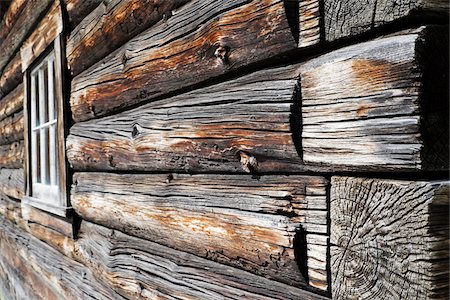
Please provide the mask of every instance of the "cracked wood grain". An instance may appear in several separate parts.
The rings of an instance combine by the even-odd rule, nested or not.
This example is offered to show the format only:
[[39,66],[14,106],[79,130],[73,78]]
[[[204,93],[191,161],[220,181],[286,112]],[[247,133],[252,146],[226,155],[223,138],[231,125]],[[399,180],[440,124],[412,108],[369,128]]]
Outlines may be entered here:
[[79,25],[71,32],[67,42],[67,57],[68,63],[72,76],[75,76],[116,50],[126,42],[138,34],[155,24],[162,19],[167,18],[171,15],[173,10],[185,4],[189,0],[172,0],[168,1],[152,0],[128,0],[124,1],[120,0],[115,0],[102,3],[83,19]]
[[123,296],[132,299],[138,298],[145,299],[149,298],[206,299],[327,299],[319,295],[284,284],[231,267],[139,238],[131,236],[117,230],[110,229],[88,222],[83,222],[80,232],[80,238],[75,242],[77,258],[92,270],[95,275],[106,285],[110,286]]
[[[75,173],[71,201],[74,210],[86,220],[119,230],[176,249],[194,254],[204,258],[242,269],[295,286],[303,286],[307,284],[301,273],[295,251],[308,245],[302,244],[295,246],[295,239],[299,238],[299,230],[303,229],[315,247],[311,247],[307,255],[318,258],[325,256],[327,245],[313,239],[318,235],[327,236],[326,186],[327,182],[323,177],[305,176],[263,176],[253,179],[251,175],[185,175],[180,174],[162,175],[143,175],[95,173]],[[322,275],[326,270],[326,263],[310,267],[309,280],[322,290],[327,290],[327,278]]]
[[301,69],[302,137],[303,160],[305,165],[315,167],[321,166],[332,170],[385,171],[399,171],[444,170],[448,169],[448,130],[449,126],[448,113],[448,28],[431,26],[401,32],[367,42],[343,48],[306,62]]
[[331,41],[346,37],[352,37],[390,23],[407,18],[411,19],[432,16],[438,19],[448,19],[449,2],[446,0],[408,0],[404,1],[390,0],[324,0],[324,9],[325,39]]
[[[291,132],[291,121],[296,112],[292,107],[296,104],[298,65],[265,70],[230,81],[151,103],[133,110],[112,116],[78,123],[71,128],[67,143],[67,154],[69,162],[75,170],[127,170],[195,172],[241,172],[245,171],[260,172],[280,171],[290,172],[302,170],[303,166],[294,144],[295,132]],[[251,156],[256,160],[255,167],[252,171],[245,167],[244,156]]]
[[[13,276],[17,279],[12,282],[13,286],[13,290],[25,289],[29,292],[26,299],[121,299],[125,299],[110,288],[103,286],[85,266],[64,255],[38,239],[31,234],[23,230],[0,215],[0,248],[2,255],[0,259],[0,263],[10,265],[10,270],[7,274]],[[26,288],[28,284],[29,289]]]
[[331,263],[333,299],[448,299],[449,293],[449,246],[448,242],[449,230],[449,181],[439,181],[430,182],[422,181],[406,181],[360,178],[346,177],[333,177],[331,191]]
[[[178,9],[171,18],[161,21],[128,42],[122,47],[74,78],[72,82],[71,104],[73,117],[76,122],[103,116],[136,104],[149,101],[155,98],[208,80],[245,66],[268,59],[294,49],[298,46],[289,27],[283,1],[275,0],[252,1],[248,0],[218,1],[208,1],[194,0]],[[315,22],[309,20],[299,25],[316,26]],[[226,49],[224,57],[217,54],[220,49]],[[311,9],[314,15],[317,8],[313,5]],[[307,31],[307,27],[299,30]]]

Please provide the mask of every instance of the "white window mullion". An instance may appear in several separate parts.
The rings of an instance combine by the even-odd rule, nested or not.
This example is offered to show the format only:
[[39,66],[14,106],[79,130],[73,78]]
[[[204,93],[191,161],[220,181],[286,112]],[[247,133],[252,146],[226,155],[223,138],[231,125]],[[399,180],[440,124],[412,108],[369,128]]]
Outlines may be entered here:
[[[31,130],[31,151],[32,153],[31,158],[32,182],[35,183],[37,182],[37,173],[38,159],[39,159],[36,154],[37,152],[37,134],[35,130]],[[31,74],[31,87],[30,91],[31,95],[31,126],[32,128],[36,126],[37,126],[36,116],[38,112],[36,110],[36,74]]]
[[[48,165],[47,158],[47,131],[45,127],[40,129],[40,157],[41,179],[41,183],[46,184],[48,179],[46,178],[47,168],[47,163]],[[41,67],[38,72],[39,90],[39,118],[41,122],[45,122],[46,118],[45,114],[47,105],[45,97],[45,88],[44,71]]]
[[[50,183],[53,187],[57,185],[56,162],[57,157],[56,148],[56,123],[49,126],[49,151],[50,165],[49,163],[50,169]],[[53,56],[48,61],[48,109],[49,117],[48,115],[49,122],[55,120],[54,82],[53,65]]]

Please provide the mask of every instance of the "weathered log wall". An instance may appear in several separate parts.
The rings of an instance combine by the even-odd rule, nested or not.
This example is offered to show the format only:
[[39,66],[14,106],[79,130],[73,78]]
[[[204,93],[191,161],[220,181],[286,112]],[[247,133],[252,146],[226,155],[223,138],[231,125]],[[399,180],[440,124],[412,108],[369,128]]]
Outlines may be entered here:
[[[449,286],[448,211],[448,101],[448,2],[441,0],[400,1],[306,0],[217,0],[27,1],[15,0],[0,8],[0,167],[0,299],[390,299],[394,298],[447,299]],[[72,123],[67,124],[67,155],[70,168],[71,202],[76,214],[70,218],[57,217],[19,202],[24,194],[24,133],[23,115],[24,87],[22,69],[30,65],[60,32],[64,32],[68,73],[66,104],[71,111]]]

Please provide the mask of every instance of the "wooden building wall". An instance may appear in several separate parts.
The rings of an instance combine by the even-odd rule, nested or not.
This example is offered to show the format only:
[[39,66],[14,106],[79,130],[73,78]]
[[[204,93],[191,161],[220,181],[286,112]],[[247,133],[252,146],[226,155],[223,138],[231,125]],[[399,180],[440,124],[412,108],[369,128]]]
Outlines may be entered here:
[[[313,0],[13,0],[0,3],[0,299],[445,299],[449,296],[449,151],[448,0],[421,0],[399,1]],[[52,7],[60,4],[67,62],[67,104],[71,121],[67,125],[66,152],[69,166],[70,198],[75,214],[70,218],[61,218],[20,203],[24,193],[24,142],[22,65],[34,58],[35,49],[29,49],[29,56],[22,56],[30,39],[45,41],[51,29]]]

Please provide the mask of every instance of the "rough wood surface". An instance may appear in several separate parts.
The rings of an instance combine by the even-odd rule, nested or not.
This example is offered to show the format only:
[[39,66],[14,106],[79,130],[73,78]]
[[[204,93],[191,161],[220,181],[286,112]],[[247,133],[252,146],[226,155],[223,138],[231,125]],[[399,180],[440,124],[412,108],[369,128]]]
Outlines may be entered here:
[[0,99],[4,97],[18,86],[22,82],[23,78],[21,67],[21,61],[20,52],[18,52],[11,60],[6,66],[1,74],[0,79]]
[[0,121],[0,145],[10,144],[17,141],[23,140],[24,136],[23,135],[24,126],[23,121],[23,115],[22,111],[21,111]]
[[53,2],[53,0],[26,0],[26,5],[20,14],[15,20],[14,24],[5,39],[0,45],[0,53],[2,54],[0,57],[0,72],[3,72],[5,67],[18,50],[22,43],[36,25],[36,24],[42,17]]
[[24,89],[22,84],[18,85],[14,90],[4,97],[5,98],[0,99],[0,121],[6,118],[7,117],[12,115],[23,109],[24,93]]
[[[180,250],[189,252],[205,258],[240,268],[296,286],[305,285],[304,280],[298,265],[305,262],[296,261],[296,254],[306,252],[306,242],[301,242],[301,228],[305,234],[327,234],[326,188],[327,182],[322,177],[294,176],[263,176],[255,179],[250,175],[123,175],[100,173],[75,173],[72,191],[71,203],[76,212],[85,219]],[[327,280],[312,278],[318,287],[326,289]],[[326,252],[326,245],[316,250]]]
[[13,169],[18,168],[22,168],[23,166],[23,160],[24,150],[23,143],[24,142],[20,141],[19,142],[15,142],[11,144],[5,145],[0,145],[0,168],[9,168]]
[[193,0],[176,11],[170,19],[161,21],[131,40],[119,49],[76,77],[72,82],[71,105],[73,117],[76,122],[101,116],[199,83],[253,63],[259,62],[297,48],[286,14],[283,1],[277,0],[252,1],[246,0],[220,1],[211,1]]
[[0,181],[1,183],[0,188],[0,192],[10,197],[17,199],[21,199],[23,195],[24,191],[24,173],[23,169],[8,169],[2,168],[0,171]]
[[51,247],[16,226],[1,216],[0,217],[0,247],[3,259],[10,263],[14,262],[13,268],[20,279],[14,288],[20,288],[25,282],[32,286],[32,294],[29,299],[120,299],[124,299],[111,289],[100,284],[91,272],[83,265],[61,254]]
[[320,0],[303,0],[299,2],[299,20],[300,24],[299,31],[299,47],[306,47],[318,44],[321,38],[320,29],[320,19],[321,21],[320,12]]
[[[48,213],[28,205],[22,203],[21,207],[21,211],[23,219],[29,223],[29,228],[35,230],[30,230],[33,234],[39,238],[35,232],[45,232],[38,228],[44,227],[50,229],[56,233],[46,239],[40,238],[41,240],[45,240],[48,244],[52,242],[57,242],[62,239],[64,244],[69,242],[64,240],[65,237],[73,238],[74,238],[74,229],[72,224],[73,220],[68,218],[65,219]],[[37,229],[34,229],[30,224],[38,224],[43,226],[36,226]],[[59,234],[63,235],[64,237],[58,238],[53,238],[53,236],[57,236]],[[44,234],[47,236],[50,234]]]
[[[3,17],[4,18],[0,18],[1,22],[0,23],[0,45],[4,41],[8,34],[11,30],[14,25],[16,20],[26,6],[27,0],[13,0],[15,1],[10,1],[11,4],[9,6]],[[3,3],[7,3],[9,1],[0,1],[3,5]]]
[[[113,116],[75,124],[71,129],[67,142],[67,153],[70,164],[76,170],[129,170],[195,172],[283,172],[301,171],[303,167],[294,143],[295,135],[291,130],[291,120],[296,112],[294,107],[297,87],[298,65],[289,67],[266,70],[220,84],[194,91],[161,101],[153,102],[139,108]],[[257,161],[249,170],[246,160],[252,157]]]
[[356,0],[324,0],[324,13],[325,35],[326,40],[330,41],[345,37],[354,36],[363,33],[380,26],[409,17],[411,18],[430,15],[441,15],[441,18],[448,19],[449,3],[447,0],[408,0],[404,1],[382,0],[368,0],[364,1]]
[[61,6],[59,1],[54,1],[53,5],[49,9],[48,11],[42,19],[32,31],[30,35],[22,44],[20,49],[22,66],[22,73],[41,55],[63,30],[63,23]]
[[261,299],[326,299],[318,295],[234,268],[214,262],[142,239],[127,235],[117,230],[113,230],[86,222],[82,222],[80,238],[76,243],[78,259],[90,268],[95,276],[125,297],[132,299]]
[[171,15],[171,11],[189,1],[190,0],[168,0],[164,1],[156,0],[112,0],[114,1],[104,2],[95,9],[73,30],[67,42],[67,56],[69,66],[72,76],[75,76],[114,51],[135,36],[164,18],[169,18]]
[[416,29],[337,50],[307,62],[301,69],[302,135],[303,160],[305,164],[311,166],[325,166],[332,170],[384,171],[389,170],[437,170],[448,169],[448,102],[448,30],[443,27],[422,28]]
[[101,0],[64,0],[64,8],[67,13],[69,26],[68,31],[72,31],[81,21],[99,5],[105,1]]
[[351,178],[352,177],[333,177],[331,192],[331,263],[333,299],[449,299],[449,182],[420,182]]

